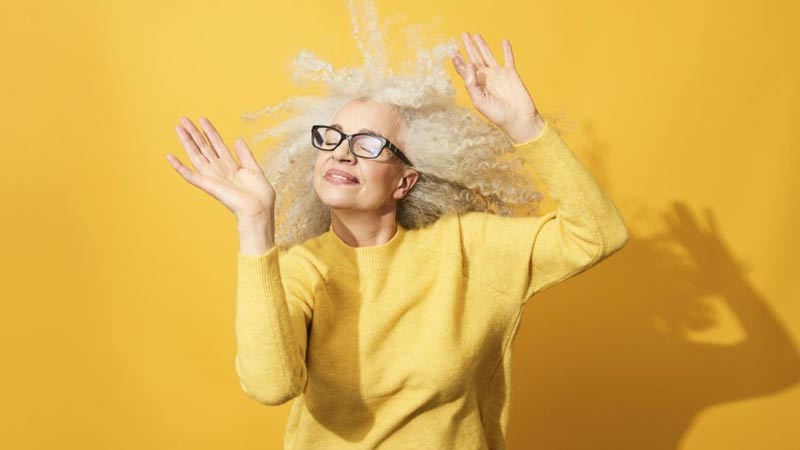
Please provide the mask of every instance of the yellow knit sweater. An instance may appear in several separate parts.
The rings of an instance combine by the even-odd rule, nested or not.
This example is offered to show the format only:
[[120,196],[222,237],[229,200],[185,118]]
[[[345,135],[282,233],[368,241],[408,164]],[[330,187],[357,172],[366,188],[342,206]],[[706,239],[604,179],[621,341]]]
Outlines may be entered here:
[[537,292],[585,270],[619,250],[629,240],[626,225],[616,206],[554,129],[547,124],[539,136],[514,146],[548,188],[559,208],[541,216],[510,218],[479,212],[445,215],[425,229],[406,229],[398,224],[397,233],[384,245],[351,248],[330,230],[284,252],[275,247],[260,255],[238,254],[235,369],[245,393],[264,405],[278,405],[294,398],[284,436],[284,450],[347,449],[504,450],[511,397],[511,353],[524,305]]

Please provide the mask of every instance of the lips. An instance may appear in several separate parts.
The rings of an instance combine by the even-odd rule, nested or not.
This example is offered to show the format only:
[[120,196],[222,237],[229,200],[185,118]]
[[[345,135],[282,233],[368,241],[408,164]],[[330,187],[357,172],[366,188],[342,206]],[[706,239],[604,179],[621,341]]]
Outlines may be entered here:
[[325,174],[325,178],[335,182],[341,182],[348,183],[346,182],[355,183],[359,183],[358,179],[353,175],[345,171],[337,169],[329,169]]

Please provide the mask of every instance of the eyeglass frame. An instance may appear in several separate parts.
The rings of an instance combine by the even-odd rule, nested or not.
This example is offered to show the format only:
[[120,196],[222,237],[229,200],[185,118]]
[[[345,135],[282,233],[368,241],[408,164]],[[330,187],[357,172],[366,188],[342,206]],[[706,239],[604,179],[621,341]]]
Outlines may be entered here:
[[[371,133],[363,133],[347,134],[335,127],[324,125],[313,125],[311,128],[311,140],[312,146],[323,151],[333,151],[346,140],[348,141],[348,151],[356,157],[366,159],[377,159],[382,154],[384,149],[387,148],[391,151],[403,162],[410,167],[414,167],[414,166],[407,157],[403,154],[401,150],[392,143],[387,138]],[[352,139],[361,135],[366,135],[378,139],[383,143],[378,154],[373,157],[362,156],[355,153],[352,146]],[[328,149],[324,149],[317,146],[314,142],[314,134],[318,128],[333,129],[339,133],[341,137],[340,141],[332,148]]]

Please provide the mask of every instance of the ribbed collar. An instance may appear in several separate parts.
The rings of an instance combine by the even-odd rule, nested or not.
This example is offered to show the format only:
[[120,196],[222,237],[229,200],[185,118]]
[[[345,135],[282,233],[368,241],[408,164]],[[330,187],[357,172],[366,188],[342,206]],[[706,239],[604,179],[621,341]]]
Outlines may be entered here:
[[325,239],[330,246],[335,249],[334,255],[335,261],[339,268],[346,269],[351,271],[360,272],[367,270],[373,271],[386,269],[389,265],[398,248],[403,241],[407,230],[398,222],[395,234],[388,242],[374,246],[351,247],[340,238],[335,232],[332,224],[324,235]]

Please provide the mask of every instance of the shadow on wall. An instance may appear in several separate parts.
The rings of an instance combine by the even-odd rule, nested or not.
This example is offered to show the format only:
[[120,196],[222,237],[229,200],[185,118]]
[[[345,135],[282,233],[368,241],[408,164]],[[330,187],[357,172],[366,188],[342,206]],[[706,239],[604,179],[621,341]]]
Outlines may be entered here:
[[[621,252],[591,270],[539,294],[526,305],[523,322],[514,344],[512,402],[508,436],[509,449],[578,450],[678,450],[694,418],[706,408],[728,402],[773,394],[789,388],[800,380],[800,357],[791,338],[763,298],[748,281],[742,267],[726,245],[710,210],[699,219],[687,204],[676,202],[664,216],[667,232],[651,238],[640,238],[631,229],[631,239]],[[709,299],[723,299],[724,307],[731,311],[744,335],[740,341],[728,344],[704,342],[690,338],[695,333],[715,327],[719,319]],[[586,163],[594,169],[596,161]]]

